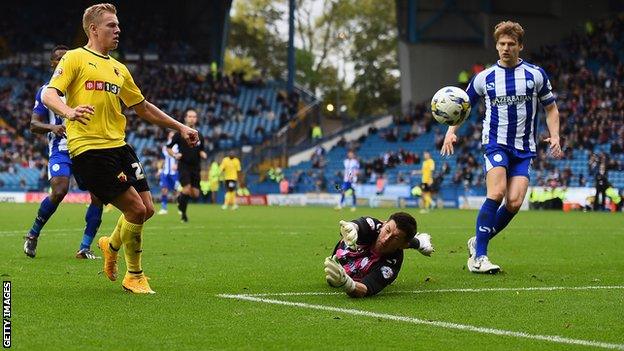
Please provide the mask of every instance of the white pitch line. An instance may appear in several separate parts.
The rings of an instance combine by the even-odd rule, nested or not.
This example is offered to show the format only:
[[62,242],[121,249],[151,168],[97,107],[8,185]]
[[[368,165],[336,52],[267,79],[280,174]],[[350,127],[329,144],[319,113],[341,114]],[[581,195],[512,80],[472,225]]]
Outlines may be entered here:
[[[489,292],[512,291],[545,291],[568,290],[574,291],[577,290],[605,290],[624,289],[624,286],[615,286],[566,286],[538,287],[496,288],[465,288],[443,289],[421,290],[403,290],[386,292],[384,295],[391,294],[414,294],[437,293],[477,292]],[[280,296],[312,296],[335,295],[343,295],[343,292],[285,292],[283,293],[269,293],[247,294],[240,294],[239,296],[261,297]]]
[[218,297],[264,303],[327,311],[391,320],[423,325],[481,333],[544,341],[563,344],[586,346],[618,350],[624,350],[624,344],[617,344],[590,340],[574,339],[553,335],[543,335],[512,331],[454,323],[450,322],[425,320],[411,317],[393,315],[362,310],[343,308],[298,302],[293,302],[242,295],[219,294]]

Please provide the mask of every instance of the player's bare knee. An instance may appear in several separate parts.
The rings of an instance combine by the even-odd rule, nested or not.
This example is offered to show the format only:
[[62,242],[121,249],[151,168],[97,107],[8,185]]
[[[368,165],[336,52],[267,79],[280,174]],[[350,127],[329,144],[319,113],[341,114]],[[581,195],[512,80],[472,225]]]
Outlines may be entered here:
[[146,221],[154,215],[154,213],[155,213],[153,204],[149,203],[145,205],[147,206],[146,207],[145,220]]
[[487,195],[487,197],[498,202],[502,202],[505,196],[504,190],[500,189],[495,189],[493,190],[488,190]]
[[63,187],[56,187],[54,188],[53,188],[50,196],[50,200],[54,203],[57,204],[61,202],[67,194],[68,191],[69,190]]
[[123,214],[129,222],[137,224],[142,223],[145,221],[147,210],[145,205],[141,201],[137,201],[131,205],[125,213]]
[[506,206],[507,210],[513,213],[514,213],[518,212],[522,204],[523,200],[524,199],[518,198],[513,198],[508,200],[505,206]]

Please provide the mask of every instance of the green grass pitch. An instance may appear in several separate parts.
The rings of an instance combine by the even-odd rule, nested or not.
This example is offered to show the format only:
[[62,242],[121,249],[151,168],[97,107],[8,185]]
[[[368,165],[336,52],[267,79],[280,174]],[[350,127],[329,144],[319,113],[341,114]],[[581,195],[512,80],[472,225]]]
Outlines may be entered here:
[[[375,298],[352,299],[325,285],[322,263],[338,239],[338,221],[364,215],[386,219],[393,209],[359,209],[354,213],[323,208],[242,207],[237,211],[224,211],[215,206],[189,205],[189,224],[180,223],[173,205],[168,216],[155,216],[145,225],[143,266],[156,296],[135,296],[121,291],[121,280],[112,283],[99,273],[102,261],[81,261],[73,258],[83,234],[85,205],[62,205],[43,230],[36,259],[29,259],[22,253],[23,236],[32,223],[38,205],[0,204],[0,275],[12,283],[12,348],[19,350],[101,349],[106,350],[302,349],[523,350],[577,350],[624,349],[624,222],[621,214],[593,213],[522,212],[490,246],[490,260],[502,266],[504,273],[493,276],[472,275],[466,270],[466,242],[474,227],[476,211],[440,210],[424,215],[415,214],[420,232],[430,232],[437,252],[430,258],[408,250],[402,270],[396,282]],[[110,233],[119,213],[105,213],[98,237]],[[251,294],[273,294],[289,292],[310,294],[268,295],[246,299]],[[226,299],[219,294],[244,295]],[[126,268],[120,258],[121,275]]]

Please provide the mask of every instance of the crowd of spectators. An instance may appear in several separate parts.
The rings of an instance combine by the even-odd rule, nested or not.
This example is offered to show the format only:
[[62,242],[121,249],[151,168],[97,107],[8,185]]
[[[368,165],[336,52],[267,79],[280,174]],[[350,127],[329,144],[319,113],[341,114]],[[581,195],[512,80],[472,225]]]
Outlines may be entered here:
[[[21,64],[0,65],[0,172],[6,172],[17,175],[18,167],[35,168],[42,172],[46,171],[47,161],[47,140],[45,136],[31,133],[29,129],[30,119],[35,96],[41,76],[38,69],[28,69]],[[26,190],[26,179],[20,178],[20,186]],[[5,185],[0,182],[0,186]]]
[[[3,15],[3,19],[0,23],[0,58],[21,53],[42,49],[47,45],[63,44],[73,46],[86,42],[86,36],[82,28],[80,20],[84,11],[83,7],[68,3],[63,4],[59,3],[24,2],[17,6],[12,6],[8,3],[0,5]],[[122,39],[118,49],[119,53],[135,54],[139,53],[157,55],[159,61],[163,62],[192,63],[205,61],[204,55],[188,42],[180,39],[190,36],[186,32],[188,27],[179,24],[179,19],[172,20],[169,14],[162,11],[138,11],[134,9],[124,11],[124,7],[133,7],[138,5],[130,3],[118,5]],[[32,16],[43,12],[44,16]]]
[[[224,131],[223,127],[226,121],[242,122],[247,118],[264,118],[271,121],[279,118],[279,125],[283,126],[296,114],[300,103],[300,95],[296,93],[288,94],[284,91],[279,91],[276,95],[274,103],[261,96],[257,96],[255,100],[245,112],[236,102],[242,87],[261,87],[265,84],[262,80],[244,81],[241,74],[225,75],[214,71],[202,72],[192,65],[185,68],[149,63],[140,63],[131,66],[135,78],[147,99],[153,101],[171,115],[181,120],[184,112],[168,102],[172,100],[191,100],[191,106],[205,106],[199,113],[201,125],[208,125],[208,133],[204,133],[204,141],[208,151],[216,151],[225,146],[262,142],[270,137],[270,133],[260,124],[253,130],[251,135],[242,134],[239,140],[234,140],[234,136]],[[50,75],[50,68],[42,65],[16,62],[0,64],[0,147],[2,154],[0,161],[0,172],[16,172],[18,166],[45,169],[47,156],[47,139],[45,135],[31,133],[29,127],[36,91]],[[144,122],[131,110],[126,110],[127,122],[126,130],[135,137],[156,140],[158,146],[154,148],[144,148],[141,157],[148,170],[160,156],[160,145],[165,143],[166,134],[164,129]],[[281,112],[278,116],[271,106],[281,107]]]
[[[537,185],[562,186],[592,186],[602,164],[607,171],[624,171],[624,158],[617,156],[624,153],[624,38],[624,17],[620,17],[589,24],[585,33],[575,33],[557,45],[543,47],[528,58],[529,62],[543,66],[549,75],[557,100],[561,121],[561,135],[564,148],[564,162],[555,162],[548,156],[548,144],[542,141],[548,137],[543,114],[540,123],[542,131],[538,138],[538,151],[532,167],[532,177]],[[482,125],[478,117],[484,114],[485,108],[481,103],[463,127],[456,146],[455,171],[451,175],[449,164],[445,163],[434,172],[434,182],[440,183],[447,179],[457,186],[472,187],[484,186],[483,162],[481,156],[481,137]],[[441,148],[444,138],[444,130],[436,127],[425,104],[412,105],[407,113],[395,117],[394,125],[381,132],[384,140],[391,143],[402,141],[409,142],[433,129],[436,151]],[[372,159],[359,159],[363,173],[362,182],[373,183],[390,169],[402,164],[420,164],[420,156],[401,149],[388,151]],[[460,83],[467,84],[471,76],[486,68],[485,64],[475,63],[470,69],[462,72]],[[398,173],[393,182],[413,184],[418,182],[419,175]],[[588,166],[583,172],[571,166],[571,161],[587,152]],[[312,155],[313,167],[322,169],[326,162],[323,151]],[[348,144],[344,139],[338,145],[348,149],[357,150],[366,137]],[[377,130],[371,130],[368,134],[375,134]],[[410,126],[407,132],[405,126]]]

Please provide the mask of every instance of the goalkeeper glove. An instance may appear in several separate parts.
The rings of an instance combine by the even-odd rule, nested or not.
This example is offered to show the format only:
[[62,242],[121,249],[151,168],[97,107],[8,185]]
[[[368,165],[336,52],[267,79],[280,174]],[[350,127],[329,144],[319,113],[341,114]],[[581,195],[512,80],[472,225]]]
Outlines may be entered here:
[[427,233],[418,233],[410,243],[409,242],[409,247],[418,250],[422,254],[426,256],[430,256],[435,250],[431,242],[431,236]]
[[352,222],[347,222],[342,220],[339,222],[340,226],[340,232],[344,242],[350,249],[355,250],[357,249],[358,232],[358,228],[356,224]]
[[326,281],[330,286],[339,288],[341,287],[348,293],[355,291],[356,283],[352,278],[347,275],[343,267],[336,261],[335,256],[330,256],[325,259],[325,265]]

